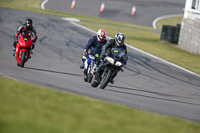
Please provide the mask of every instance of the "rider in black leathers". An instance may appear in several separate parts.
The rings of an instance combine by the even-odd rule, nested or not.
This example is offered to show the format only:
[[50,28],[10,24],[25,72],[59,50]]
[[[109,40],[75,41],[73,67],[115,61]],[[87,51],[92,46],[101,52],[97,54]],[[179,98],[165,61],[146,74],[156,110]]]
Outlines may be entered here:
[[[118,48],[122,50],[123,52],[124,50],[125,56],[123,57],[124,59],[123,58],[124,62],[123,63],[125,66],[128,59],[127,54],[127,49],[125,43],[124,45],[125,37],[123,33],[118,33],[115,35],[115,39],[110,39],[102,48],[102,52],[100,58],[102,61],[103,59],[106,55],[110,53],[112,48]],[[97,78],[99,75],[99,71],[101,70],[102,64],[103,63],[100,63],[96,70],[96,75],[98,75]],[[118,72],[114,73],[111,81],[110,81],[113,85],[114,83],[114,79],[113,81],[114,77],[118,74],[116,73]]]
[[[15,33],[14,37],[15,41],[14,40],[13,47],[14,45],[13,51],[15,51],[16,45],[18,41],[18,36],[19,38],[20,33],[27,33],[31,35],[32,37],[32,39],[33,43],[35,43],[37,39],[37,34],[35,28],[32,26],[33,22],[31,19],[26,19],[25,24],[21,25]],[[33,44],[32,43],[32,50],[33,50],[35,45]]]

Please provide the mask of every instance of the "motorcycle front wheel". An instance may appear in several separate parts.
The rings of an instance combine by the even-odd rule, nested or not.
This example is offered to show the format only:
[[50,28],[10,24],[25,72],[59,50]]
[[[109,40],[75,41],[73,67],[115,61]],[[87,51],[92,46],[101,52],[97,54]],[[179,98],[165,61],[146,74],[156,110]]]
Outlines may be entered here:
[[21,66],[23,69],[26,59],[26,51],[22,51],[22,55],[20,60],[21,60],[20,68]]
[[110,80],[112,74],[112,70],[109,69],[109,70],[104,73],[100,84],[100,88],[103,89],[106,87]]
[[91,85],[92,87],[96,87],[100,84],[96,81],[95,77],[95,75],[91,80]]
[[94,66],[94,62],[93,60],[90,64],[88,70],[89,68],[88,73],[88,83],[91,83],[93,76],[93,74],[91,72]]
[[90,83],[91,83],[93,77],[91,73],[91,71],[88,75],[88,80],[87,78],[89,84]]

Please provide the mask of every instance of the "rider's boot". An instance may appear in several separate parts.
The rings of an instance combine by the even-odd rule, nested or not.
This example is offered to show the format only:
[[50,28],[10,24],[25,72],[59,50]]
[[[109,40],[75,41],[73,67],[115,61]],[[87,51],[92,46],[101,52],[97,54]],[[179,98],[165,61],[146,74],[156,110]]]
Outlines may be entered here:
[[81,66],[80,64],[80,69],[83,69],[84,67],[84,63],[82,62]]
[[114,84],[114,80],[113,79],[109,82],[112,84]]
[[84,63],[86,59],[86,56],[82,56],[82,64],[80,65],[80,69],[84,69]]
[[32,55],[33,53],[33,49],[35,48],[35,44],[32,44],[31,53]]
[[31,59],[31,54],[33,54],[33,50],[32,52],[33,49],[31,49],[29,59]]
[[111,79],[110,78],[110,83],[113,84],[114,84],[114,78],[116,77],[117,73],[118,72],[114,72]]
[[14,56],[15,56],[15,50],[17,48],[13,47],[13,51],[14,53],[11,54]]
[[16,47],[17,41],[14,41],[13,44],[13,52],[15,52],[11,55],[15,56]]

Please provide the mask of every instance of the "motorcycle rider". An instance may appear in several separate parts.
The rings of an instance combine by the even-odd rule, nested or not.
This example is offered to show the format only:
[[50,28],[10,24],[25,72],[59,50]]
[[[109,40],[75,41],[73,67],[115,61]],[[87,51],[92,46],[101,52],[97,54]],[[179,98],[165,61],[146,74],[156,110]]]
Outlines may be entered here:
[[[19,27],[15,33],[14,37],[15,41],[14,40],[13,46],[14,46],[13,50],[14,52],[16,48],[16,44],[18,43],[18,41],[20,33],[27,33],[32,36],[32,42],[35,43],[37,39],[37,34],[35,28],[32,26],[33,22],[32,20],[28,18],[27,20],[26,18],[25,24],[24,24],[20,26]],[[35,46],[33,43],[32,46],[32,50],[33,50]]]
[[[119,32],[119,34],[118,32],[115,36],[115,39],[110,39],[102,48],[102,52],[100,58],[102,61],[106,55],[110,53],[112,48],[118,48],[122,50],[123,52],[124,50],[125,56],[123,57],[124,59],[123,58],[124,62],[123,63],[125,66],[128,59],[127,54],[127,49],[125,44],[124,43],[125,39],[125,35],[124,34]],[[100,72],[101,68],[103,65],[104,64],[100,63],[96,70],[96,72],[95,72],[97,76],[96,77],[97,82],[98,80],[99,74],[99,70]],[[110,84],[114,84],[114,78],[117,74],[119,72],[115,72],[113,75],[113,77],[112,77],[110,82],[112,83]]]
[[82,63],[80,67],[80,69],[83,69],[84,67],[84,62],[87,56],[87,54],[89,50],[93,50],[96,49],[94,50],[99,51],[99,56],[101,52],[101,49],[106,43],[107,42],[106,37],[106,31],[103,29],[99,29],[97,33],[97,35],[91,37],[88,42],[84,48],[82,59]]

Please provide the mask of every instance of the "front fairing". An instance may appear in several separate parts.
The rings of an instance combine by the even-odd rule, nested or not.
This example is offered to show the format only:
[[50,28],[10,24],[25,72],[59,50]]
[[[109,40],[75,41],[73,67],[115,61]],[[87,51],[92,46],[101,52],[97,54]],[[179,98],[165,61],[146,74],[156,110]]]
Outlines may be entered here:
[[112,48],[110,54],[104,58],[105,65],[112,65],[114,67],[121,67],[123,64],[122,63],[124,59],[123,58],[125,54],[124,51],[123,51],[120,49],[116,48]]
[[27,49],[31,49],[32,45],[32,43],[31,36],[27,33],[24,33],[20,34],[20,37],[18,41],[17,48],[18,46],[21,50],[21,48]]
[[[84,68],[85,68],[85,71],[88,71],[88,69],[90,65],[90,68],[92,68],[93,66],[91,66],[91,62],[93,65],[96,62],[96,57],[90,54],[88,54],[86,59],[84,63]],[[93,62],[93,63],[92,62]]]
[[25,38],[21,37],[20,39],[19,37],[18,43],[19,47],[27,48],[31,48],[32,44],[32,42],[31,38]]
[[124,54],[125,55],[124,51],[120,50],[122,49],[116,48],[112,48],[111,51],[111,57],[116,60],[119,61],[122,59],[123,59]]

